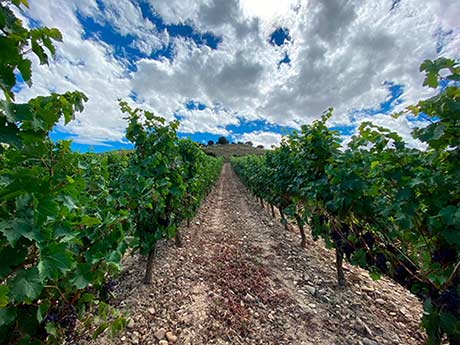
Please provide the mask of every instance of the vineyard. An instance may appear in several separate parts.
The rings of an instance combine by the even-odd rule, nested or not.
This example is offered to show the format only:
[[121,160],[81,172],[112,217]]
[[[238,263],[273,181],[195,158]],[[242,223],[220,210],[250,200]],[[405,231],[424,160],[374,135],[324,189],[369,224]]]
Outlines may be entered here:
[[[338,132],[328,128],[327,121],[332,115],[332,108],[314,122],[283,138],[279,148],[232,159],[231,165],[204,152],[194,141],[178,137],[179,124],[120,100],[118,104],[127,121],[126,138],[135,146],[131,152],[78,153],[71,150],[69,141],[51,141],[50,134],[57,124],[71,123],[89,99],[78,91],[34,97],[26,103],[15,102],[15,86],[19,80],[32,86],[32,56],[47,65],[62,37],[58,29],[25,27],[15,14],[15,9],[28,5],[26,0],[0,1],[0,84],[3,96],[0,102],[0,344],[57,344],[81,341],[88,343],[125,343],[127,333],[134,343],[169,344],[179,340],[166,328],[176,328],[180,343],[287,344],[328,344],[333,337],[341,344],[364,339],[361,343],[378,344],[369,337],[390,345],[393,334],[400,333],[399,342],[460,345],[460,63],[450,59],[425,60],[419,69],[426,74],[425,86],[439,90],[438,95],[415,104],[394,117],[410,115],[428,125],[414,129],[412,135],[426,146],[425,150],[409,147],[397,133],[364,121],[349,143],[343,146]],[[409,325],[417,327],[417,305],[423,303],[422,334],[413,329],[395,330],[391,321],[383,321],[380,328],[371,328],[363,320],[367,315],[369,324],[380,322],[372,297],[366,303],[374,307],[366,310],[357,289],[375,283],[362,277],[364,272],[394,289],[381,295],[387,298],[405,296]],[[352,321],[341,303],[343,297],[360,316],[350,325],[357,339],[343,335],[342,325]],[[329,265],[335,265],[337,282],[329,282]],[[135,296],[135,301],[126,309],[126,301]],[[151,336],[149,329],[162,327]],[[381,292],[368,288],[375,296]]]
[[[201,201],[209,192],[221,168],[221,161],[204,154],[195,143],[177,137],[178,122],[168,123],[148,112],[130,108],[125,102],[120,102],[121,109],[127,115],[128,125],[126,136],[135,146],[135,150],[126,154],[81,154],[70,151],[70,141],[52,143],[48,134],[62,117],[65,123],[71,121],[76,112],[82,111],[86,96],[78,91],[35,98],[24,104],[15,103],[12,90],[19,72],[26,83],[31,84],[31,62],[23,52],[29,49],[45,64],[55,50],[52,42],[63,39],[56,29],[43,28],[27,30],[2,1],[0,9],[2,37],[0,43],[2,54],[0,70],[1,86],[5,98],[0,109],[0,342],[26,344],[46,342],[59,343],[65,338],[71,339],[78,321],[85,328],[93,330],[95,337],[109,327],[114,332],[124,327],[125,319],[107,303],[113,279],[121,270],[121,259],[129,252],[138,250],[148,256],[144,280],[149,283],[152,275],[151,264],[156,243],[161,239],[175,237],[177,245],[181,245],[178,226],[192,218]],[[17,6],[25,1],[12,1]]]
[[[339,134],[326,126],[333,110],[328,111],[318,120],[285,138],[280,147],[260,157],[252,156],[233,159],[235,170],[254,195],[280,210],[282,222],[295,221],[302,236],[301,246],[306,247],[306,228],[310,229],[314,239],[322,238],[327,247],[335,247],[338,284],[344,287],[346,283],[342,263],[345,257],[351,264],[367,269],[376,280],[382,275],[390,277],[419,297],[423,302],[425,313],[421,324],[428,334],[428,344],[439,344],[446,334],[451,344],[460,344],[460,184],[460,89],[457,84],[443,87],[440,94],[407,108],[415,116],[423,117],[431,123],[424,128],[418,128],[413,131],[414,137],[427,144],[427,150],[409,149],[398,134],[364,121],[347,147],[341,149]],[[426,73],[425,85],[436,88],[440,82],[460,80],[460,68],[458,62],[443,58],[424,62],[420,69]]]

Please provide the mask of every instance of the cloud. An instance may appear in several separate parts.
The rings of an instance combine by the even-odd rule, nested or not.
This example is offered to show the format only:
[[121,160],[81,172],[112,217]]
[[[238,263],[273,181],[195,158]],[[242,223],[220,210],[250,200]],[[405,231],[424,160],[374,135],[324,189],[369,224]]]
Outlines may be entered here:
[[240,142],[248,142],[248,141],[252,142],[255,146],[262,145],[266,148],[270,148],[273,146],[279,146],[283,135],[267,131],[254,131],[250,132],[241,134],[236,134],[232,136],[233,141]]
[[[433,59],[440,55],[460,58],[460,8],[455,0],[438,0],[424,3],[414,0],[403,0],[393,7],[393,1],[350,0],[265,2],[258,5],[245,0],[161,0],[149,1],[150,7],[168,24],[186,23],[200,32],[210,32],[222,38],[217,50],[182,37],[171,37],[143,16],[137,2],[130,0],[93,0],[56,2],[45,0],[32,3],[26,14],[46,25],[58,27],[64,34],[64,43],[58,45],[57,59],[47,68],[34,63],[33,88],[23,88],[19,95],[22,100],[52,91],[83,90],[90,98],[84,113],[78,115],[77,120],[61,130],[76,136],[80,142],[123,141],[125,124],[117,105],[117,99],[137,95],[132,105],[144,107],[171,120],[178,116],[182,119],[181,130],[188,133],[207,132],[222,135],[231,134],[226,125],[240,125],[240,118],[246,121],[263,120],[268,123],[296,128],[317,118],[330,106],[336,108],[330,123],[335,126],[357,126],[364,118],[399,131],[409,141],[413,122],[405,118],[395,120],[385,114],[370,115],[366,110],[375,109],[391,95],[388,83],[401,85],[403,91],[394,109],[399,111],[407,105],[432,95],[433,91],[422,87],[423,77],[418,67],[425,58]],[[79,21],[79,17],[90,17],[122,36],[134,37],[133,46],[145,54],[131,61],[117,55],[113,46],[102,41],[97,35],[84,39],[85,26]],[[270,34],[280,27],[288,29],[291,40],[279,47],[269,44]],[[266,146],[276,141],[279,135],[257,130],[248,134]],[[173,59],[145,57],[170,43],[173,49]],[[205,110],[187,109],[184,105],[192,99],[208,106]],[[288,54],[290,64],[278,64]]]
[[180,115],[180,126],[179,130],[184,133],[190,133],[203,132],[216,134],[226,136],[227,136],[231,133],[224,127],[231,125],[239,125],[240,121],[232,114],[216,108],[215,109],[205,108],[206,109],[192,111],[187,109],[183,109],[177,113]]

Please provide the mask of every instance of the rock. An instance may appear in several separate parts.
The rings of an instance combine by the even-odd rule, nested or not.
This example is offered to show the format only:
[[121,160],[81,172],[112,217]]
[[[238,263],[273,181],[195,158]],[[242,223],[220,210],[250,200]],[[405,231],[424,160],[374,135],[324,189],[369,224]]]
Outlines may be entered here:
[[135,331],[134,331],[132,335],[131,344],[137,345],[138,343],[139,345],[139,332]]
[[381,299],[382,298],[378,298],[375,300],[378,304],[383,305],[385,304],[385,300]]
[[159,343],[159,345],[168,345],[169,344],[167,340],[161,340]]
[[[356,323],[360,325],[358,326],[365,331],[369,336],[373,336],[372,332],[365,322],[363,321],[358,317],[356,317]],[[362,333],[364,333],[363,331]]]
[[374,289],[372,287],[364,286],[360,289],[362,289],[362,291],[370,293],[368,292],[374,292]]
[[154,333],[155,339],[156,337],[159,341],[160,340],[165,338],[166,330],[163,328],[161,328]]
[[177,336],[175,335],[171,332],[167,332],[166,335],[166,339],[167,337],[168,342],[173,343],[175,343],[177,340]]
[[309,307],[313,309],[316,308],[316,304],[312,303],[311,303],[307,305],[309,306]]
[[273,222],[269,222],[268,224],[271,228],[272,226],[273,228],[274,224]]
[[131,318],[130,318],[126,321],[128,321],[127,324],[127,328],[129,329],[133,329],[135,325],[135,323],[133,319]]
[[362,341],[363,344],[366,345],[377,345],[379,344],[375,341],[371,340],[367,338],[364,338]]
[[149,308],[148,311],[151,315],[154,315],[155,313],[155,309],[153,308]]
[[257,299],[255,297],[248,293],[247,293],[243,299],[247,302],[253,302]]
[[200,222],[198,221],[195,222],[196,225],[200,225]]
[[357,332],[363,334],[361,333],[365,333],[365,331],[366,331],[364,326],[360,323],[359,322],[355,322],[353,325],[353,327]]
[[316,289],[314,287],[310,286],[306,286],[306,290],[312,295],[314,295],[316,291]]
[[186,324],[190,324],[191,323],[193,319],[192,315],[188,314],[184,314],[180,316],[179,317],[179,321]]

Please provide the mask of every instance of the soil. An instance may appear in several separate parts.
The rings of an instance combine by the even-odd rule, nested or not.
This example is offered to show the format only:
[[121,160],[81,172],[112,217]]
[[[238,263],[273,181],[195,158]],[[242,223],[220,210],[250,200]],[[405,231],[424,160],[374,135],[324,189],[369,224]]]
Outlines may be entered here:
[[307,238],[307,248],[300,248],[300,236],[294,226],[290,225],[288,230],[276,219],[251,196],[234,173],[229,164],[225,164],[216,186],[204,202],[190,227],[182,227],[183,247],[176,247],[173,240],[164,240],[158,246],[154,266],[154,277],[151,286],[142,283],[146,259],[136,255],[127,258],[124,263],[125,269],[116,286],[114,305],[129,314],[128,327],[114,339],[104,334],[92,344],[355,344],[421,344],[425,341],[419,325],[422,312],[421,302],[403,288],[387,279],[373,281],[366,271],[344,264],[347,287],[338,288],[335,267],[335,252],[325,249],[323,243]]

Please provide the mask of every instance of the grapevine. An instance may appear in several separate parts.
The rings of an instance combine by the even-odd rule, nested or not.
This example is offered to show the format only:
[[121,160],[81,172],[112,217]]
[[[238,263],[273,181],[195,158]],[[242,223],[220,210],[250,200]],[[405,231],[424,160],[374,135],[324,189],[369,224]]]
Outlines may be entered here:
[[458,307],[460,292],[460,191],[459,187],[460,139],[460,89],[458,83],[460,76],[460,63],[443,57],[434,61],[426,60],[419,68],[426,73],[425,85],[436,88],[441,80],[446,81],[436,96],[422,101],[396,116],[407,114],[427,119],[428,126],[414,129],[413,136],[429,146],[426,150],[409,148],[398,134],[368,122],[361,123],[359,130],[345,149],[340,148],[339,132],[328,129],[327,121],[333,113],[331,109],[318,120],[285,138],[279,147],[261,157],[254,156],[234,158],[233,165],[240,177],[253,194],[280,208],[283,223],[285,215],[298,224],[302,232],[304,223],[308,224],[314,239],[323,238],[327,246],[335,248],[338,283],[344,287],[345,278],[341,263],[344,259],[369,271],[375,280],[382,274],[388,276],[417,295],[424,303],[425,313],[422,322],[428,336],[428,344],[440,344],[445,336],[453,344],[458,344],[460,337],[460,315]]

